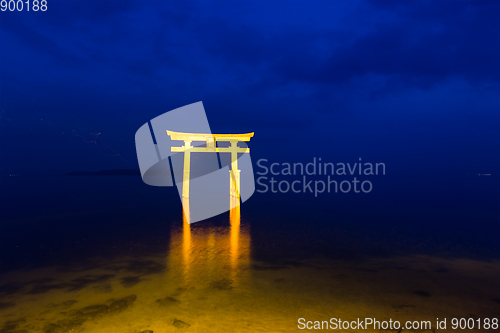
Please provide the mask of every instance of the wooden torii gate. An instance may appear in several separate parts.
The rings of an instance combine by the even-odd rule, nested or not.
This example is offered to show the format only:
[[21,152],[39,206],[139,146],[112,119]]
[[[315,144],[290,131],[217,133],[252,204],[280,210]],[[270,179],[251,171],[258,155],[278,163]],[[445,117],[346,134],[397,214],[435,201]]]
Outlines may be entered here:
[[[240,170],[238,168],[238,153],[249,153],[251,149],[238,147],[238,142],[243,141],[250,141],[250,139],[255,133],[237,134],[211,134],[189,133],[175,132],[167,130],[167,134],[174,140],[179,140],[184,141],[184,146],[180,147],[171,147],[172,152],[184,152],[183,185],[182,195],[183,201],[189,199],[190,165],[190,153],[207,152],[231,153],[230,187],[230,208],[232,209],[240,204]],[[194,141],[206,141],[206,147],[194,147],[190,144]],[[217,147],[217,143],[222,141],[231,143],[230,147]]]

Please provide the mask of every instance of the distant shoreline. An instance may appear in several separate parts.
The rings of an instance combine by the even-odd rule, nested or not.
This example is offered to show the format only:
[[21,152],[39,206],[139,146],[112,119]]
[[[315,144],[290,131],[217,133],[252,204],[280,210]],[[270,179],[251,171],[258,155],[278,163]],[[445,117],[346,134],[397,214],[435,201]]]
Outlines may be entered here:
[[140,176],[140,172],[139,170],[129,169],[113,169],[111,170],[102,170],[94,172],[88,171],[75,171],[64,174],[66,176]]

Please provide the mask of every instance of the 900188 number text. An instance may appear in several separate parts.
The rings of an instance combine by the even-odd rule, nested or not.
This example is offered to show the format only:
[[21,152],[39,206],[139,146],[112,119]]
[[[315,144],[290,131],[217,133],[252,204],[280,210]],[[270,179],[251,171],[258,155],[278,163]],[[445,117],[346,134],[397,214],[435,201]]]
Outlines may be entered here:
[[467,318],[453,318],[451,321],[452,329],[480,329],[487,330],[491,329],[495,330],[499,328],[498,318],[488,319],[490,318],[479,319]]
[[0,0],[0,7],[1,11],[46,11],[48,7],[47,6],[47,0],[29,0],[25,1],[19,0]]

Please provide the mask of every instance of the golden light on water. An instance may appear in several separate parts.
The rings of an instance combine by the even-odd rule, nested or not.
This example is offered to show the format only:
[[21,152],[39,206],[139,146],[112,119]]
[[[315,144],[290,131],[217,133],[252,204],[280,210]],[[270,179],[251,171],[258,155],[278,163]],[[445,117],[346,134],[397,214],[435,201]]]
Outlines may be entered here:
[[242,228],[240,206],[238,205],[229,211],[229,225],[219,226],[207,225],[202,223],[189,224],[187,219],[189,215],[188,205],[184,205],[184,211],[182,228],[174,228],[171,234],[170,253],[168,263],[169,271],[178,272],[183,271],[183,284],[189,285],[191,283],[203,284],[218,283],[224,284],[224,288],[234,288],[248,271],[250,263],[250,236],[248,227]]
[[[61,269],[56,267],[39,269],[28,272],[11,272],[4,277],[3,290],[20,281],[25,284],[20,289],[9,294],[0,304],[16,303],[8,308],[0,309],[0,314],[6,319],[0,325],[0,332],[39,332],[43,333],[76,332],[136,333],[141,332],[167,333],[180,329],[186,332],[281,332],[300,331],[297,326],[298,319],[315,320],[328,320],[332,317],[350,320],[367,316],[382,320],[434,320],[438,318],[466,317],[471,313],[477,316],[495,316],[498,312],[496,300],[489,296],[498,292],[498,261],[487,263],[463,259],[452,260],[436,257],[417,255],[404,257],[374,258],[360,261],[313,259],[262,262],[251,258],[249,226],[238,207],[229,211],[229,221],[188,224],[189,211],[184,211],[183,220],[172,226],[168,251],[161,255],[125,257],[96,261],[94,266],[83,264]],[[476,288],[474,294],[466,290],[472,284]]]
[[184,276],[187,278],[189,275],[189,271],[191,256],[191,247],[192,249],[191,240],[191,231],[189,221],[188,223],[189,217],[189,206],[186,206],[188,210],[184,210],[183,219],[183,230],[182,251],[184,267]]
[[232,275],[231,273],[231,278],[234,284],[237,285],[237,276],[236,272],[238,267],[239,249],[240,250],[239,244],[240,240],[240,206],[238,205],[230,210],[230,249],[231,269]]

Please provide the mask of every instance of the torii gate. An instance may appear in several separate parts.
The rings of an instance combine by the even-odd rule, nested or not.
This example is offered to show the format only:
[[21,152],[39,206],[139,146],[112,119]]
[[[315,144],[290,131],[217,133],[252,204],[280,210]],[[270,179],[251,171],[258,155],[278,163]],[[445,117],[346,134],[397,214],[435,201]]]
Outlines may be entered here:
[[[184,146],[180,147],[171,147],[171,152],[184,152],[183,185],[182,198],[188,200],[189,196],[190,168],[190,154],[200,152],[208,152],[231,153],[230,187],[230,207],[231,209],[239,205],[240,201],[240,171],[238,168],[237,153],[250,153],[250,148],[240,148],[237,144],[241,141],[250,141],[250,139],[255,133],[237,134],[211,134],[189,133],[175,132],[167,130],[167,134],[174,140],[180,140],[184,141]],[[206,141],[206,147],[194,147],[190,144],[194,141]],[[217,147],[217,141],[223,141],[232,143],[230,147]]]

